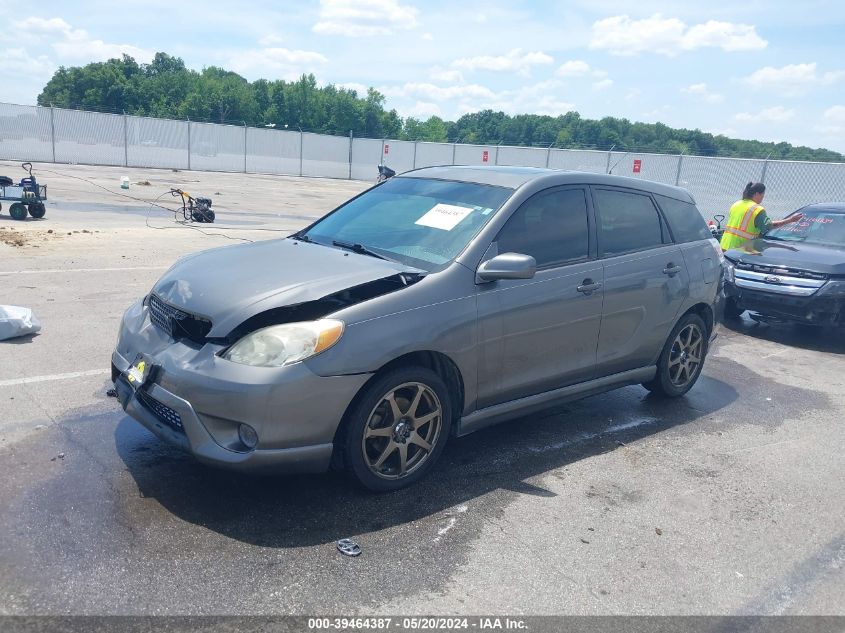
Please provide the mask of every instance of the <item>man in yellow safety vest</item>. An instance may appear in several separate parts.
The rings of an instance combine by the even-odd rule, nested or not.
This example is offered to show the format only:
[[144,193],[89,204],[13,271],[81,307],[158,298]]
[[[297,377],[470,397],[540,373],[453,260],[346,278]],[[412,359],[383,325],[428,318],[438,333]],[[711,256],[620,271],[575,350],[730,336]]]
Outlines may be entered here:
[[803,216],[799,213],[782,220],[774,221],[770,219],[761,203],[765,193],[765,185],[761,183],[748,182],[742,194],[742,199],[733,204],[730,209],[728,221],[720,244],[723,251],[728,251],[758,237],[767,230],[800,221]]

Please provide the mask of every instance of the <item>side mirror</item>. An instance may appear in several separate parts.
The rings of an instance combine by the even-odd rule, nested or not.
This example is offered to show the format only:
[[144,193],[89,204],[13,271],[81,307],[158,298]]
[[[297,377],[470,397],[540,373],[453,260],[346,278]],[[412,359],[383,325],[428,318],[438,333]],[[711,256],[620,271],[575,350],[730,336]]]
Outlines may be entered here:
[[531,256],[517,253],[504,253],[482,263],[477,270],[476,279],[477,283],[482,283],[505,279],[532,279],[535,275],[537,266],[535,258]]

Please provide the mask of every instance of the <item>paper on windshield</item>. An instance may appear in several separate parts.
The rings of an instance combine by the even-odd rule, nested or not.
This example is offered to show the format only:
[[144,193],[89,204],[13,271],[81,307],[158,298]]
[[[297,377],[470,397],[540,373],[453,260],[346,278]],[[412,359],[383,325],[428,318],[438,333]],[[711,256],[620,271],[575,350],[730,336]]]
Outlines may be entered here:
[[465,217],[471,213],[474,209],[470,207],[464,207],[453,205],[439,203],[416,221],[415,224],[450,231],[456,227]]

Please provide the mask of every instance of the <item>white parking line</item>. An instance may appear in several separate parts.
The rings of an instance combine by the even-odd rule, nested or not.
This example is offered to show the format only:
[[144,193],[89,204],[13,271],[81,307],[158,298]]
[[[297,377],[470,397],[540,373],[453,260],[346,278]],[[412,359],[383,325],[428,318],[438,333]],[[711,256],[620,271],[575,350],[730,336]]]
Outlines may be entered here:
[[75,272],[103,272],[122,271],[145,270],[165,270],[170,266],[151,266],[149,267],[126,267],[104,268],[59,269],[41,270],[0,271],[0,275],[42,274],[66,273]]
[[61,380],[90,376],[103,375],[108,374],[110,370],[106,369],[97,369],[78,372],[72,372],[68,373],[29,377],[25,378],[5,380],[0,380],[0,387],[20,385],[41,382]]

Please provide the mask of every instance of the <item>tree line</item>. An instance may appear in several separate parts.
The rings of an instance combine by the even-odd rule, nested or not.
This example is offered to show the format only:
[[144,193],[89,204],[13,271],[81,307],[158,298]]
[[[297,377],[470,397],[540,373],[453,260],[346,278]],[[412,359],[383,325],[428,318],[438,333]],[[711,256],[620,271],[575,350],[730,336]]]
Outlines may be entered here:
[[844,161],[844,155],[833,151],[781,143],[735,139],[694,130],[672,128],[661,123],[632,122],[625,118],[605,117],[599,120],[582,118],[576,111],[555,116],[528,114],[513,115],[487,110],[464,115],[455,121],[446,121],[434,115],[426,120],[400,117],[395,109],[385,109],[385,96],[369,87],[365,95],[333,84],[319,87],[314,74],[304,74],[296,81],[258,79],[254,83],[231,71],[210,65],[199,72],[185,67],[184,60],[159,51],[150,64],[139,64],[128,55],[79,67],[59,67],[38,97],[38,105],[113,112],[145,116],[305,130],[320,133],[361,137],[427,141],[632,151],[709,156],[770,158],[791,160]]

